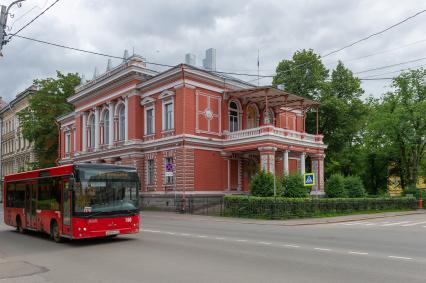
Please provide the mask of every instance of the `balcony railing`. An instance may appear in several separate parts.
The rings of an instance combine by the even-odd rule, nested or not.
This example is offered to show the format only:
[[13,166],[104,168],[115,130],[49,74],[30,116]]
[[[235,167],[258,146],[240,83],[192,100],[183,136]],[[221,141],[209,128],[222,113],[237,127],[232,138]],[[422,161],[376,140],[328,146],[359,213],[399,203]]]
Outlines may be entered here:
[[313,142],[318,143],[323,143],[323,135],[314,135],[295,131],[276,127],[272,126],[262,126],[260,127],[252,128],[234,132],[228,132],[224,134],[226,140],[237,140],[246,138],[253,137],[268,135],[280,136],[283,137],[296,140]]

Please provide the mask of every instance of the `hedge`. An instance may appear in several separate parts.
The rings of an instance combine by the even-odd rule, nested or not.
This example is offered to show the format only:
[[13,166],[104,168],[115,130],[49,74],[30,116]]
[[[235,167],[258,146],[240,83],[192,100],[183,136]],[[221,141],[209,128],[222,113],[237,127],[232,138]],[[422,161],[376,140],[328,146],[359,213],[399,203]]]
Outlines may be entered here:
[[418,202],[415,198],[409,197],[401,197],[361,198],[302,198],[264,197],[240,196],[225,196],[224,201],[224,215],[228,216],[250,218],[273,219],[280,219],[297,218],[321,216],[325,215],[348,214],[359,212],[384,211],[395,210],[414,210],[418,208]]

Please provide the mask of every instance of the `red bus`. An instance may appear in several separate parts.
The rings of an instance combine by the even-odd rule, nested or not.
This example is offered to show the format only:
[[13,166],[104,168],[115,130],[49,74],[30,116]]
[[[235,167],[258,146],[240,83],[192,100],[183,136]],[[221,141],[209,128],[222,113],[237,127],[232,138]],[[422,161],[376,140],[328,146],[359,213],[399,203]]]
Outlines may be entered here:
[[74,164],[8,175],[4,177],[4,220],[7,225],[16,227],[21,234],[27,230],[41,231],[49,234],[54,241],[59,242],[64,238],[73,239],[113,236],[139,232],[139,192],[140,184],[136,169],[131,167],[103,164]]

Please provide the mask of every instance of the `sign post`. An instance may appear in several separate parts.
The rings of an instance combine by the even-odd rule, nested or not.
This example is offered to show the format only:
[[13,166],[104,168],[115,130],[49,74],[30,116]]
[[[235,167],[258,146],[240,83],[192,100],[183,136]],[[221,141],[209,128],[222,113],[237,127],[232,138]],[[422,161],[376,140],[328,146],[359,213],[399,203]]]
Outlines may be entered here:
[[304,186],[314,186],[315,184],[315,174],[313,173],[305,173],[304,176]]

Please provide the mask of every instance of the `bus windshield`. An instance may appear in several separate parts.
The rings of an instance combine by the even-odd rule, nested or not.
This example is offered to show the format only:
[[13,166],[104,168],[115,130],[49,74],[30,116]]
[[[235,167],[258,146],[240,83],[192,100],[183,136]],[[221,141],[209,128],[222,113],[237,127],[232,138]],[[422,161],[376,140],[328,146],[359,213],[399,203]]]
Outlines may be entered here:
[[113,167],[109,168],[89,167],[84,166],[77,169],[76,176],[76,181],[74,189],[74,215],[79,216],[110,215],[121,214],[128,214],[137,213],[139,206],[139,179],[137,175],[136,170]]

